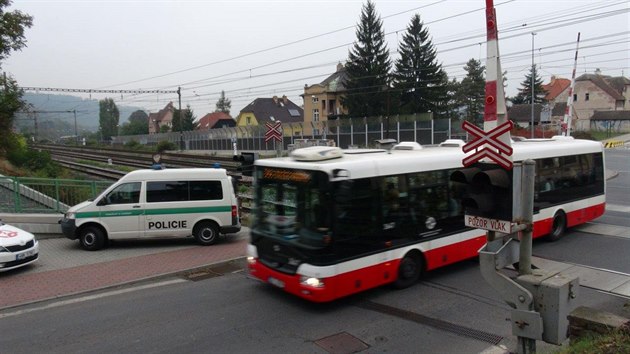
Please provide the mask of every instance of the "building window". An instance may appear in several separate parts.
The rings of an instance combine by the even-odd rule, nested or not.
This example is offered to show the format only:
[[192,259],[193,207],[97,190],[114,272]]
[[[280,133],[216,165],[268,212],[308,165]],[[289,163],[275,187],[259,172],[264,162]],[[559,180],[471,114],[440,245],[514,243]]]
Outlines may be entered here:
[[585,93],[585,101],[589,101],[589,93]]
[[315,96],[312,96],[312,103],[314,103],[314,104],[318,102],[319,102],[319,98]]
[[322,100],[322,112],[326,112],[326,100]]
[[577,94],[574,94],[573,97],[573,102],[577,102]]
[[313,109],[313,121],[315,122],[319,121],[320,118],[319,113],[319,109]]
[[249,125],[251,124],[251,117],[246,117],[246,124]]

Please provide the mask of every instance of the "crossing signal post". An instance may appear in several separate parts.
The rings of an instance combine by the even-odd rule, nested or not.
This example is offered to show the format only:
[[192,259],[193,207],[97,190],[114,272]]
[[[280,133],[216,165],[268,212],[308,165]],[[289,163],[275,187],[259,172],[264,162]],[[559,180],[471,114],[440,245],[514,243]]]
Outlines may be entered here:
[[254,163],[258,158],[258,152],[243,152],[239,155],[234,155],[233,159],[236,161],[241,161],[241,166],[237,168],[242,174],[244,176],[252,176],[253,174]]
[[513,175],[512,170],[505,170],[496,164],[480,162],[452,173],[450,177],[451,181],[459,183],[465,188],[462,200],[462,205],[465,210],[465,225],[503,233],[512,233],[513,207]]

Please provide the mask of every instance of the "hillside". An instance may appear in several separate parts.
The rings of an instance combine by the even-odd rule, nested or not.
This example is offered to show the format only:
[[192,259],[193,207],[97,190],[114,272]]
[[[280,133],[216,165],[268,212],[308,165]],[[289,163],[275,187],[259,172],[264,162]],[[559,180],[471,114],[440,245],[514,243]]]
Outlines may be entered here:
[[[61,95],[49,93],[39,93],[25,92],[23,99],[31,106],[30,111],[37,111],[37,114],[32,114],[21,113],[16,116],[15,124],[19,131],[33,133],[35,128],[35,117],[37,120],[37,127],[39,138],[55,139],[61,136],[68,135],[74,135],[74,113],[69,111],[76,110],[77,129],[80,135],[87,133],[92,133],[98,131],[99,113],[99,103],[98,99],[91,99],[68,95]],[[137,110],[145,110],[141,107],[117,105],[120,112],[120,124],[127,122],[130,115]]]

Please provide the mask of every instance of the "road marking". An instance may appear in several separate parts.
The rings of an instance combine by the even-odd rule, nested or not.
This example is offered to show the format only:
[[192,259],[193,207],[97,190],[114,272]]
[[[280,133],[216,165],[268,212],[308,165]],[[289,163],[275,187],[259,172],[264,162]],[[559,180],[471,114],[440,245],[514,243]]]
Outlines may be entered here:
[[41,306],[16,311],[7,313],[0,313],[0,319],[10,317],[21,315],[37,311],[49,309],[53,308],[97,299],[131,292],[163,286],[179,283],[188,282],[183,279],[173,279],[165,281],[132,287],[95,294],[66,300],[59,301]]
[[572,229],[582,232],[603,235],[608,236],[612,236],[626,238],[630,238],[630,227],[621,226],[590,222],[585,224],[578,226]]
[[624,212],[629,213],[630,213],[630,206],[620,205],[612,204],[608,204],[607,202],[606,207],[606,211]]

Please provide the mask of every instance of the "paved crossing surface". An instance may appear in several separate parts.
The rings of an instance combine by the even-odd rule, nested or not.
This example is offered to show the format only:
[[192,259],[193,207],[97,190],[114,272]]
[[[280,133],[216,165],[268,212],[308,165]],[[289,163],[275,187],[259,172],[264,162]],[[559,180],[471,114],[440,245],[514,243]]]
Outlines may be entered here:
[[64,238],[45,238],[40,240],[40,259],[34,264],[8,272],[0,273],[0,310],[25,304],[119,286],[136,282],[168,276],[243,258],[246,252],[248,229],[244,228],[239,233],[228,237],[215,245],[206,247],[195,244],[193,240],[130,241],[113,243],[106,249],[95,252],[81,250],[78,243]]
[[[0,273],[0,310],[31,303],[99,290],[118,287],[123,285],[185,273],[195,269],[243,259],[246,253],[249,229],[245,228],[240,232],[230,236],[215,245],[206,247],[197,245],[193,240],[180,239],[152,241],[120,241],[112,243],[108,248],[95,252],[83,251],[77,242],[62,238],[45,238],[40,240],[40,257],[39,261],[27,267],[10,272]],[[531,263],[547,271],[555,271],[571,276],[576,275],[580,277],[580,285],[624,297],[630,298],[630,274],[627,274],[575,264],[553,261],[535,257]],[[630,228],[592,223],[575,228],[579,231],[610,236],[630,238]]]

